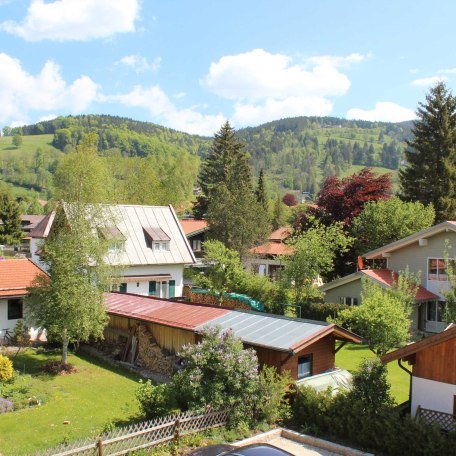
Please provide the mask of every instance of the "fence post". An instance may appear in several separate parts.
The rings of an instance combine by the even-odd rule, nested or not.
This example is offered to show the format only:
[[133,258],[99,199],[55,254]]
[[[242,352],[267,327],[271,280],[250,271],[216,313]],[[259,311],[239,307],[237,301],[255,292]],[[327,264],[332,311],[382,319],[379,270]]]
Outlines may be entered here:
[[102,441],[101,437],[99,437],[97,441],[98,456],[103,456]]
[[177,445],[179,444],[180,434],[180,422],[179,417],[175,422],[175,429],[174,440]]

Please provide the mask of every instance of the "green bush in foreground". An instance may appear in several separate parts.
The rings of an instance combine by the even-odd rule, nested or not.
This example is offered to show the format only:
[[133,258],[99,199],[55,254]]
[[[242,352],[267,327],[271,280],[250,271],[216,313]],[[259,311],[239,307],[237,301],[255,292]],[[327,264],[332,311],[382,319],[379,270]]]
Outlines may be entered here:
[[6,382],[11,380],[13,376],[14,371],[13,370],[13,365],[10,359],[4,355],[0,355],[0,382]]

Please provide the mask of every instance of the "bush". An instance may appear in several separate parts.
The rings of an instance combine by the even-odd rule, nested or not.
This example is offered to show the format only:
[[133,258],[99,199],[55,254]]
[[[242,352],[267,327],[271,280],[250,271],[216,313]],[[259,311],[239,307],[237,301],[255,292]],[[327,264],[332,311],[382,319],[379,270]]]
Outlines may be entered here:
[[350,307],[345,304],[336,303],[320,302],[312,302],[307,305],[301,307],[301,314],[302,318],[305,318],[318,321],[326,321],[330,318],[336,319],[340,312]]
[[13,365],[10,359],[4,355],[0,355],[0,382],[6,382],[11,380],[13,376],[14,371],[13,369]]
[[12,402],[4,398],[0,398],[0,414],[1,414],[13,411],[14,407]]
[[13,337],[12,339],[14,344],[21,348],[27,347],[30,343],[30,338],[29,329],[23,320],[18,320],[13,330]]
[[155,385],[148,379],[146,382],[140,381],[140,385],[136,392],[136,397],[139,402],[142,413],[149,419],[153,419],[176,413],[180,411],[177,405],[174,392],[173,392],[171,384],[165,384]]
[[48,373],[54,375],[65,375],[70,374],[76,372],[76,369],[72,364],[68,363],[61,363],[60,361],[56,360],[48,363],[44,366],[44,370]]

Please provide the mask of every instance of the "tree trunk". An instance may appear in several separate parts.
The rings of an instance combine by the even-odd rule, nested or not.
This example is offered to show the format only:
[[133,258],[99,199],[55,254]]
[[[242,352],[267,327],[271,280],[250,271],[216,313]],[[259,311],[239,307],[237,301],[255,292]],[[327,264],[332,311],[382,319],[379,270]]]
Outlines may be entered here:
[[64,329],[62,337],[62,352],[61,363],[63,364],[67,364],[68,346],[69,343],[67,335],[67,331],[68,330]]

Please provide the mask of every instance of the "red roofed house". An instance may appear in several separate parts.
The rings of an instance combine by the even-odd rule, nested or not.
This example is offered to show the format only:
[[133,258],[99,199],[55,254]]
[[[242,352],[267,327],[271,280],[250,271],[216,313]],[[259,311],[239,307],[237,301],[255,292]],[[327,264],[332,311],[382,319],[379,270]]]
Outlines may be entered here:
[[410,386],[411,415],[420,417],[431,424],[435,423],[448,431],[456,431],[456,325],[451,325],[444,331],[401,348],[385,355],[381,359],[384,364],[396,360],[403,369],[407,369],[401,362],[406,362],[412,366]]
[[181,219],[180,223],[184,233],[186,236],[189,243],[196,259],[201,258],[203,254],[203,250],[202,245],[204,243],[206,234],[209,228],[207,220],[185,219]]
[[456,222],[447,221],[434,226],[382,247],[366,253],[363,257],[376,263],[382,269],[362,269],[357,272],[320,286],[320,290],[325,292],[325,302],[338,302],[353,305],[360,304],[361,300],[362,278],[364,277],[374,281],[384,288],[388,288],[397,283],[398,273],[408,268],[410,272],[420,275],[421,285],[415,298],[415,306],[412,318],[412,331],[422,331],[428,333],[436,333],[444,330],[447,325],[443,320],[445,297],[445,291],[449,289],[450,285],[447,268],[446,257],[453,262],[456,256]]
[[[199,342],[203,329],[219,327],[223,330],[230,330],[243,341],[244,346],[255,348],[260,364],[275,366],[279,372],[289,371],[294,380],[301,381],[316,375],[338,375],[340,370],[335,369],[336,340],[359,343],[363,340],[358,336],[336,325],[323,322],[291,318],[271,314],[200,304],[195,304],[128,294],[114,293],[105,293],[105,299],[110,320],[105,332],[105,339],[111,342],[124,344],[124,353],[134,351],[127,359],[136,360],[136,350],[140,353],[151,353],[140,346],[152,340],[151,348],[158,346],[170,353],[177,353],[184,344]],[[141,336],[145,331],[148,335],[146,341]]]
[[270,234],[266,243],[257,246],[250,249],[250,255],[245,261],[245,267],[252,270],[262,276],[268,276],[276,281],[280,277],[280,273],[283,268],[281,257],[292,254],[293,250],[284,242],[291,236],[291,227],[285,226],[279,228]]
[[23,318],[23,300],[27,293],[27,289],[32,283],[36,276],[45,273],[39,268],[29,259],[7,259],[5,260],[0,260],[0,324],[1,336],[3,336],[6,329],[12,331],[18,320]]

